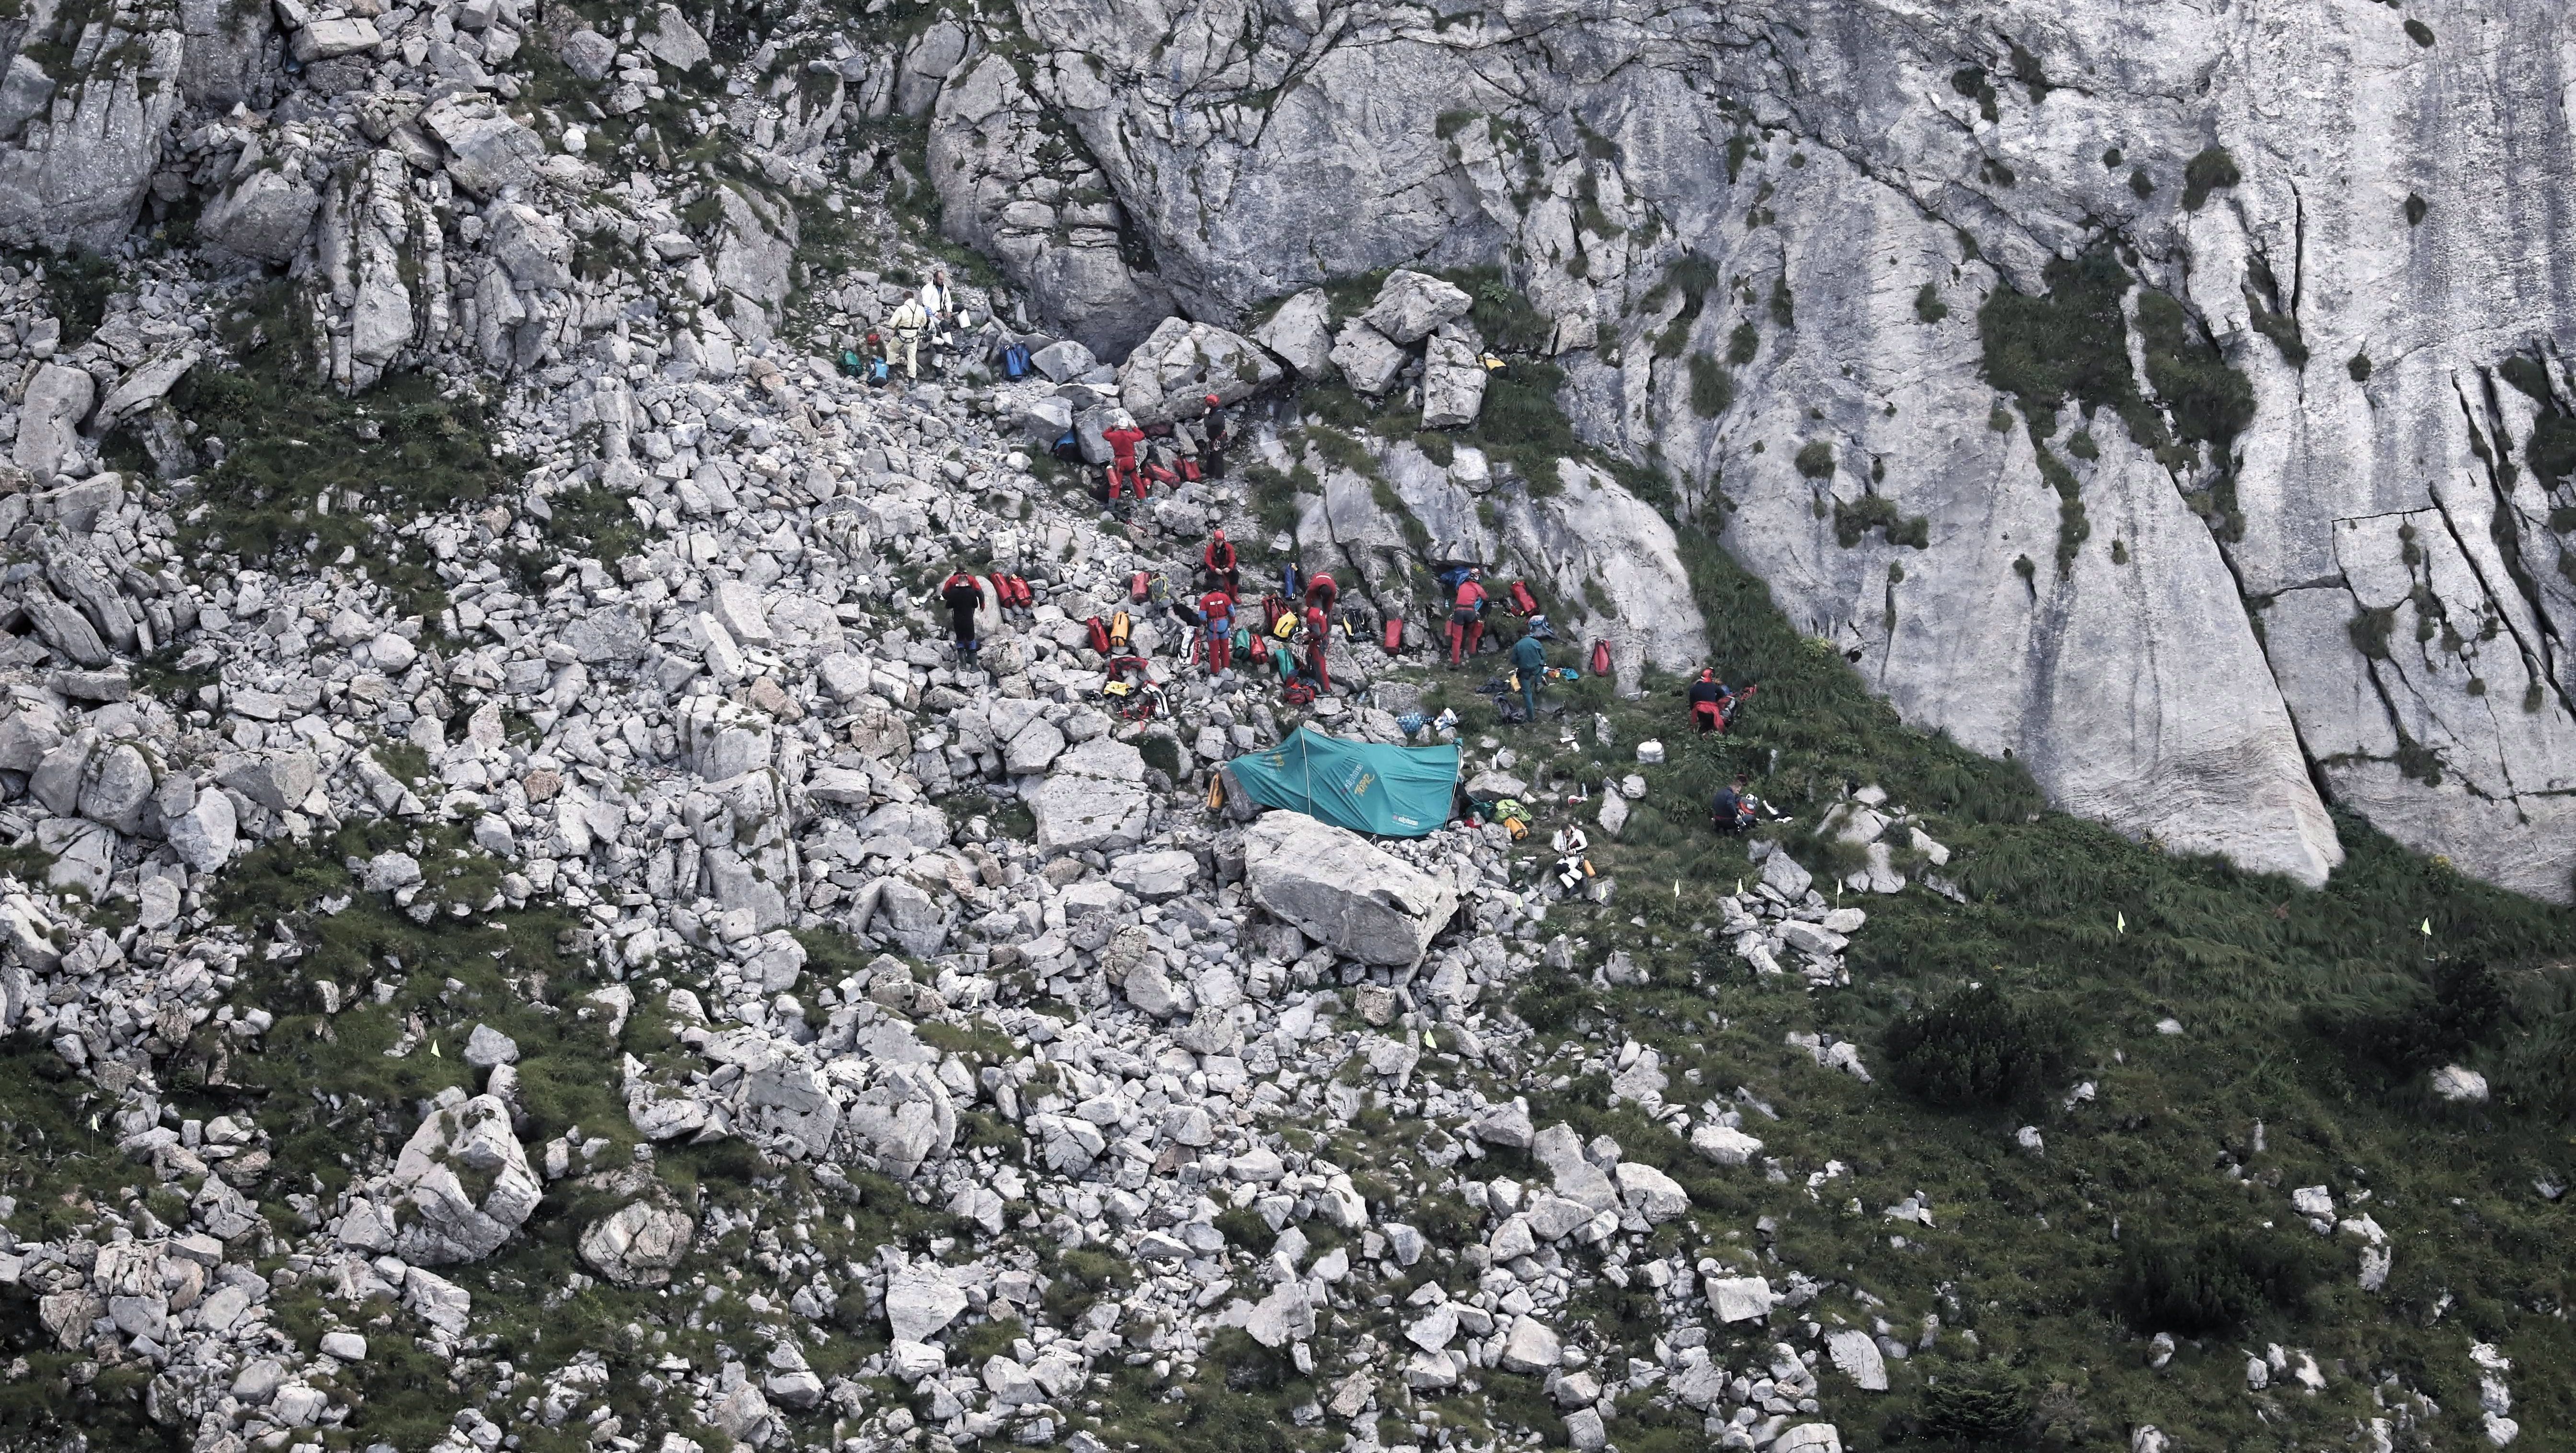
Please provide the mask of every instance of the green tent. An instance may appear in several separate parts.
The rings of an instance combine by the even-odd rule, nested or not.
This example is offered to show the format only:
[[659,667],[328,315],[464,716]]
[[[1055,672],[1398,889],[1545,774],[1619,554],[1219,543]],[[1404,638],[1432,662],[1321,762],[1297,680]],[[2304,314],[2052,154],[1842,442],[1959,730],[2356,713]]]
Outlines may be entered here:
[[1348,829],[1385,837],[1419,837],[1433,832],[1450,820],[1461,755],[1455,746],[1415,748],[1345,740],[1303,726],[1285,742],[1271,750],[1234,759],[1224,769],[1228,797],[1300,812]]

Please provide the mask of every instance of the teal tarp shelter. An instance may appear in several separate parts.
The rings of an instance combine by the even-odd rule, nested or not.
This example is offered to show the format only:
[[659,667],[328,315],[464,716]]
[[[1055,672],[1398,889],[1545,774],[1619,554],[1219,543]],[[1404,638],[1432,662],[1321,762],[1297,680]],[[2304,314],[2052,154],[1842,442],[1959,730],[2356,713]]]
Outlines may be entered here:
[[1300,812],[1348,829],[1384,837],[1419,837],[1433,832],[1450,820],[1461,757],[1456,746],[1415,748],[1345,740],[1303,727],[1272,750],[1233,759],[1226,767],[1232,789],[1263,805]]

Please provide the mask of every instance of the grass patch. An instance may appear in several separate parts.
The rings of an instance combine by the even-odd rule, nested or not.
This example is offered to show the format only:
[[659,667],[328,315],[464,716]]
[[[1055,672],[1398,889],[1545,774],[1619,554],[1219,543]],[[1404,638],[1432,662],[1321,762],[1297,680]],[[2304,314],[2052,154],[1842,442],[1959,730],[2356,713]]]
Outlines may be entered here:
[[[434,379],[421,374],[392,375],[358,399],[316,387],[296,365],[289,342],[244,340],[239,369],[200,366],[174,390],[178,409],[227,446],[222,463],[200,478],[201,503],[183,519],[182,544],[194,558],[229,553],[251,563],[349,569],[394,592],[403,614],[433,614],[446,603],[426,546],[403,528],[428,514],[491,498],[511,485],[516,462],[494,451],[479,398],[443,395]],[[234,315],[255,337],[269,330],[245,314]]]

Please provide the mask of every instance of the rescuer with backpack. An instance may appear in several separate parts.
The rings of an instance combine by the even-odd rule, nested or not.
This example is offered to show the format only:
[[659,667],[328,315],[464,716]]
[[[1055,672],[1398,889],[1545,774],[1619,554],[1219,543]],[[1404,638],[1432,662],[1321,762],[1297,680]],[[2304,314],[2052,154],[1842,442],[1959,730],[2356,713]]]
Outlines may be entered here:
[[950,612],[955,645],[962,660],[973,661],[979,649],[975,625],[977,613],[985,596],[976,578],[961,565],[942,582],[938,596]]
[[1199,605],[1205,644],[1206,665],[1211,677],[1222,675],[1231,667],[1234,599],[1220,586],[1201,596]]
[[1458,666],[1474,655],[1480,643],[1483,630],[1483,617],[1487,596],[1477,571],[1470,569],[1457,585],[1447,631],[1452,667]]

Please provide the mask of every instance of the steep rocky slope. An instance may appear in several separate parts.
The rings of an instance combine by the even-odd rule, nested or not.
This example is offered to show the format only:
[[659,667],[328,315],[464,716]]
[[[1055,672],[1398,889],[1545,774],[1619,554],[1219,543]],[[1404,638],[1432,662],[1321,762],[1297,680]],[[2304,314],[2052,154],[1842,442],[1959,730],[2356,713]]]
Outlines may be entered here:
[[[1825,4],[1504,6],[1449,15],[1410,5],[1023,6],[940,94],[932,143],[959,236],[993,238],[986,198],[1025,176],[1026,138],[1068,132],[1152,266],[1120,278],[1107,227],[1046,238],[1047,209],[1025,202],[1005,263],[1078,326],[1116,342],[1128,298],[1165,292],[1217,320],[1314,281],[1403,263],[1470,264],[1506,256],[1567,354],[1586,435],[1681,476],[1690,512],[1768,581],[1793,619],[1838,642],[1908,718],[2026,761],[2057,802],[2135,833],[2316,882],[2341,858],[2318,788],[2407,843],[2556,902],[2576,891],[2576,719],[2568,709],[2567,386],[2557,351],[2569,325],[2555,184],[2571,160],[2555,74],[2559,17],[2544,8],[2474,5],[2416,18],[2392,6],[2104,7]],[[2094,253],[2121,270],[2093,306],[2001,330],[1991,300],[2050,291],[2049,263]],[[1849,521],[1924,519],[1919,545]]]
[[[2473,880],[2564,888],[2541,828],[2494,826],[2554,758],[2550,683],[2519,719],[2506,642],[2544,642],[2546,539],[2477,526],[2472,497],[2546,506],[2560,384],[2501,340],[2475,417],[2487,497],[2429,486],[2336,537],[2333,582],[2255,551],[2279,394],[2347,381],[2393,412],[2449,333],[2334,364],[2319,231],[2253,269],[2270,165],[2217,110],[2311,93],[2323,20],[2192,33],[2215,69],[2140,70],[2154,14],[2002,21],[1823,8],[1443,14],[427,3],[26,5],[0,16],[0,1444],[714,1453],[725,1450],[2504,1446],[2576,1418],[2566,1317],[2569,914]],[[1453,744],[1474,797],[1524,805],[1400,843],[1210,797],[1229,763],[1306,725],[1387,745]],[[1332,688],[1310,703],[1266,666],[1211,678],[1166,602],[1221,525],[1249,584],[1298,561],[1343,585]],[[1506,719],[1497,643],[1460,670],[1433,665],[1447,561],[1525,581],[1557,627],[1559,664],[1611,644],[1608,675],[1550,682],[1539,721]],[[1212,394],[1236,431],[1218,475],[1105,511],[1103,426],[1120,407],[1171,433],[1155,457],[1209,461]],[[843,353],[945,270],[953,345],[935,379],[870,386]],[[1763,691],[1723,736],[1681,731],[1676,676],[1710,658]],[[2461,670],[2526,735],[2472,750],[2426,725]],[[1089,621],[1130,610],[1156,707],[1105,691]],[[978,652],[951,644],[936,590],[952,567],[1029,581],[975,611]],[[1748,772],[1775,810],[1748,837],[1716,836],[1704,805]],[[2503,247],[2450,215],[2442,192],[2388,236]],[[2354,6],[2410,71],[2446,65],[2402,15]]]

